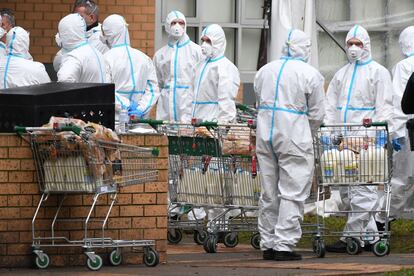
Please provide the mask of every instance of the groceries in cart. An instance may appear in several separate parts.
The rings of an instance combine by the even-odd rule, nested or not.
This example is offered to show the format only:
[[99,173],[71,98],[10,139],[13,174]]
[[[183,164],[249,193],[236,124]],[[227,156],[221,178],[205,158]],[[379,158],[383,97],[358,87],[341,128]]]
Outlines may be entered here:
[[387,150],[384,146],[386,142],[386,136],[384,130],[379,130],[374,133],[372,131],[348,133],[344,134],[335,132],[332,133],[326,132],[320,137],[322,149],[320,158],[320,162],[324,183],[339,183],[362,182],[368,183],[377,182],[384,182],[388,175]]
[[[93,191],[97,185],[103,185],[104,179],[116,179],[116,175],[122,175],[122,165],[120,152],[118,148],[102,147],[99,146],[99,141],[119,143],[120,140],[116,133],[106,127],[93,123],[86,123],[81,120],[56,117],[51,117],[49,123],[42,127],[46,130],[38,130],[33,133],[37,138],[38,153],[43,157],[44,189],[53,191],[60,185],[59,189],[76,190],[84,190]],[[77,134],[71,131],[51,132],[49,128],[57,128],[70,125],[79,127],[82,133]]]
[[[122,261],[122,248],[132,248],[133,252],[138,247],[144,248],[143,261],[148,266],[156,266],[159,262],[159,254],[152,248],[156,245],[154,240],[128,240],[114,239],[104,234],[104,230],[107,226],[111,211],[116,201],[120,187],[155,181],[158,179],[157,161],[156,157],[158,150],[151,148],[144,148],[122,143],[118,136],[112,131],[98,124],[88,123],[75,119],[52,117],[47,125],[40,127],[15,127],[16,132],[31,145],[40,190],[42,194],[32,221],[32,233],[33,241],[32,245],[36,266],[40,268],[46,268],[50,262],[48,255],[44,252],[44,248],[53,247],[82,247],[87,258],[86,264],[90,270],[99,270],[103,264],[102,258],[94,250],[100,248],[111,248],[110,261],[111,265],[120,265]],[[92,200],[88,214],[84,219],[74,218],[60,218],[59,214],[67,194],[93,194]],[[41,208],[49,198],[51,193],[62,195],[57,197],[59,202],[50,226],[51,236],[47,233],[36,228],[36,221]],[[82,221],[83,237],[74,241],[71,237],[54,235],[57,221],[76,222]],[[105,219],[101,220],[93,217],[98,200],[107,194],[108,206],[104,215]],[[102,235],[89,231],[96,226],[91,226],[91,222],[99,223],[98,229],[102,229]]]
[[32,145],[39,168],[39,179],[42,183],[42,190],[49,191],[85,191],[92,192],[101,187],[119,185],[129,185],[146,180],[151,181],[157,175],[153,149],[140,148],[135,146],[122,144],[117,134],[110,129],[98,124],[90,122],[86,123],[78,119],[51,117],[49,123],[39,128],[24,128],[31,131],[31,137]]

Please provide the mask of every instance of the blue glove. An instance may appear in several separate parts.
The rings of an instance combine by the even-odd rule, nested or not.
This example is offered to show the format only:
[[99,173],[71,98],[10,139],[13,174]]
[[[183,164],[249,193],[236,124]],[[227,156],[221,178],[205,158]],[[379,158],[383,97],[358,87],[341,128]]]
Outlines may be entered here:
[[321,135],[320,140],[323,145],[331,145],[331,138],[328,136],[322,136]]
[[393,139],[392,142],[393,149],[398,152],[399,151],[401,150],[402,144],[403,144],[401,140],[403,139],[400,138],[396,138],[398,139]]
[[140,119],[144,117],[145,113],[139,110],[137,104],[135,102],[131,102],[130,106],[128,110],[128,114],[129,116],[133,115]]
[[136,103],[137,102],[135,102],[131,100],[128,110],[128,111],[132,111],[137,110],[137,106],[138,107]]

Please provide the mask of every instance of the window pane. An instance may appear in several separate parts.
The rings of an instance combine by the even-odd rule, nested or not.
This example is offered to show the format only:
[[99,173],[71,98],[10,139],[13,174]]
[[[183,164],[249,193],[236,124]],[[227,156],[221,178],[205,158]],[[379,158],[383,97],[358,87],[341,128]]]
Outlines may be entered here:
[[[330,81],[335,73],[344,65],[347,63],[347,58],[344,52],[334,43],[332,39],[325,34],[326,33],[321,32],[318,37],[319,59],[319,68],[323,76],[325,77],[326,81]],[[335,37],[341,42],[345,40],[346,33],[335,33]]]
[[369,33],[371,42],[372,58],[377,62],[385,66],[387,66],[388,61],[385,54],[386,48],[386,42],[385,44],[386,38],[386,33],[382,32],[371,32]]
[[[169,0],[167,1],[163,1],[164,6],[165,5],[167,14],[164,17],[171,11],[173,10],[177,10],[181,12],[187,17],[196,17],[196,0]],[[165,18],[162,19],[165,20]]]
[[187,33],[190,39],[197,44],[199,43],[199,38],[197,29],[199,28],[193,27],[187,27]]
[[236,37],[236,29],[224,28],[224,30],[226,38],[226,45],[225,56],[234,63],[235,63],[235,51],[236,41],[235,43]]
[[396,27],[403,28],[412,25],[414,25],[414,1],[410,0],[389,0],[389,2],[388,11],[390,15],[387,21],[389,25],[392,25]]
[[233,23],[237,21],[235,16],[236,12],[236,7],[235,0],[203,0],[202,2],[201,13],[200,18],[201,16],[201,21],[205,22],[220,23]]
[[243,15],[244,19],[262,19],[263,17],[263,12],[264,0],[244,0],[244,4],[245,10],[243,11]]
[[349,1],[347,0],[317,0],[316,3],[316,10],[317,18],[323,21],[329,22],[330,21],[344,21],[349,19]]
[[239,70],[250,70],[255,71],[257,66],[258,55],[260,43],[261,31],[260,29],[243,29],[242,34],[242,42],[241,57],[239,61]]
[[[357,0],[350,0],[350,21],[358,21],[362,20],[365,21],[369,19],[375,19],[384,21],[385,8],[385,4],[386,0],[367,0],[363,1]],[[364,23],[359,23],[362,24]]]

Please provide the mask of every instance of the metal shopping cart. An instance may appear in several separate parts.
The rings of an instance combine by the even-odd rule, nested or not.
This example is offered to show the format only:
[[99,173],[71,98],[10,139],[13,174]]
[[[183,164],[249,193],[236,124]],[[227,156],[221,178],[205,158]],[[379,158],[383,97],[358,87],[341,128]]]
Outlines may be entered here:
[[254,108],[240,103],[236,103],[236,119],[238,123],[247,123],[251,120],[256,120],[258,112],[257,109]]
[[[140,123],[147,123],[168,136],[169,140],[169,196],[171,204],[168,227],[169,227],[168,238],[169,242],[178,243],[181,239],[183,230],[193,230],[195,243],[202,244],[207,252],[216,252],[217,242],[222,242],[228,247],[235,247],[238,243],[238,232],[245,231],[254,232],[251,242],[255,248],[259,248],[260,237],[257,231],[257,218],[256,214],[260,189],[257,161],[250,145],[256,144],[250,138],[254,132],[253,127],[246,124],[234,124],[220,125],[210,122],[200,122],[194,121],[190,124],[177,123],[149,120],[139,120]],[[184,217],[200,208],[208,210],[216,210],[214,217],[210,218],[207,227],[204,219],[200,219],[194,214],[195,220],[189,220]],[[177,208],[185,211],[176,215]]]
[[217,125],[214,129],[214,135],[219,146],[219,151],[218,158],[222,165],[223,185],[223,194],[224,203],[220,212],[215,212],[216,214],[209,219],[207,230],[209,234],[204,243],[204,248],[207,253],[215,253],[217,250],[217,243],[222,242],[228,247],[235,247],[238,243],[238,232],[251,232],[251,245],[258,250],[260,246],[260,237],[257,226],[257,219],[258,203],[260,196],[260,172],[255,153],[255,125],[253,120],[247,120],[248,124],[234,124],[236,125],[225,124]]
[[[318,231],[313,246],[314,251],[322,258],[325,254],[325,245],[324,238],[333,236],[346,237],[347,249],[348,254],[358,254],[361,250],[361,246],[367,242],[374,243],[373,252],[376,256],[383,256],[389,253],[390,232],[388,228],[391,190],[390,181],[392,170],[392,147],[389,142],[387,123],[373,123],[368,119],[361,124],[324,125],[319,129],[314,137],[315,161],[315,171],[318,182],[317,200],[322,202],[321,206],[317,205],[317,214],[343,215],[350,216],[360,216],[364,222],[377,213],[383,213],[386,218],[384,231],[367,231],[365,227],[357,231],[353,230],[337,232],[331,231],[325,227],[324,216],[317,218]],[[372,206],[368,209],[333,211],[325,210],[326,187],[333,189],[340,189],[342,195],[352,195],[362,189],[373,197],[366,200],[372,202]],[[383,190],[386,209],[377,209],[375,198],[379,190]]]
[[[50,262],[49,256],[43,251],[44,248],[63,247],[82,247],[87,257],[87,267],[92,270],[98,270],[103,266],[102,258],[95,253],[95,249],[110,248],[114,249],[109,256],[109,260],[112,265],[119,265],[122,261],[122,248],[131,248],[135,253],[138,248],[143,248],[143,261],[148,266],[156,266],[159,262],[159,254],[152,248],[156,245],[154,240],[116,240],[106,236],[105,232],[111,211],[115,203],[120,187],[138,184],[157,180],[156,160],[157,150],[149,148],[142,148],[117,142],[112,142],[95,139],[88,133],[75,126],[66,125],[62,127],[46,128],[16,127],[16,131],[20,134],[27,132],[29,137],[22,135],[31,145],[40,189],[42,193],[32,221],[32,246],[35,257],[35,263],[38,268],[47,268]],[[81,219],[60,217],[63,203],[69,194],[93,194],[93,199],[87,217]],[[41,208],[52,194],[61,194],[60,199],[54,216],[50,226],[50,236],[36,229],[36,222]],[[84,234],[82,239],[72,241],[69,237],[56,235],[56,224],[63,221],[72,223],[81,222]],[[109,206],[103,218],[96,218],[93,214],[99,198],[104,195],[108,195]],[[99,234],[91,234],[91,223],[99,223]]]

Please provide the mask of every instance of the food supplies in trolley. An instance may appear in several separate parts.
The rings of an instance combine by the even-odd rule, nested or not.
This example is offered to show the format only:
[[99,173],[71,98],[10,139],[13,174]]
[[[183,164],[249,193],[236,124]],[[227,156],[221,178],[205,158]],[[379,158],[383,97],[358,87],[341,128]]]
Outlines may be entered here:
[[[370,129],[363,126],[353,126],[351,130],[346,130],[339,128],[335,128],[333,132],[329,132],[329,128],[322,128],[321,134],[318,142],[316,146],[319,146],[318,152],[320,155],[321,174],[323,183],[351,183],[355,182],[360,183],[386,182],[389,176],[388,162],[389,150],[386,143],[387,135],[383,129]],[[338,134],[338,130],[343,130],[339,133]]]

